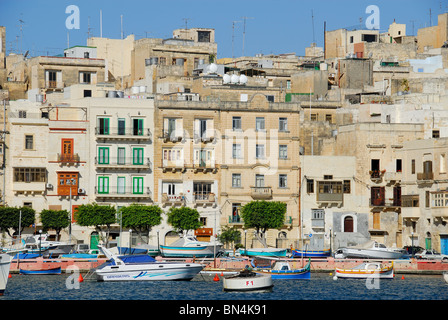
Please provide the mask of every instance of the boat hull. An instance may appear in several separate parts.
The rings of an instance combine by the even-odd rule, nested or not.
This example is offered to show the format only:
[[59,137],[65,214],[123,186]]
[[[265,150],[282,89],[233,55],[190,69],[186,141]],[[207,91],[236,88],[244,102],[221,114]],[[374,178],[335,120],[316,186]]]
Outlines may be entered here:
[[319,258],[323,257],[322,258],[330,256],[330,251],[329,249],[327,250],[318,250],[314,251],[300,250],[292,250],[292,254],[293,258]]
[[446,283],[448,283],[448,272],[444,272],[446,273],[443,273],[443,277]]
[[403,255],[401,252],[380,250],[362,249],[349,248],[345,248],[344,250],[343,248],[343,253],[346,258],[350,258],[373,259],[377,259],[392,260],[401,258]]
[[382,279],[394,279],[394,271],[393,266],[388,267],[384,267],[378,264],[370,263],[362,264],[356,268],[350,269],[345,269],[335,268],[335,277],[339,278],[358,279],[365,279],[370,278],[377,279],[375,278]]
[[95,271],[96,275],[98,281],[156,281],[179,280],[190,280],[196,276],[203,268],[203,266],[198,264],[174,264],[171,266],[165,263],[163,264],[155,263],[149,265],[123,266],[109,266]]
[[162,245],[161,244],[160,249],[162,256],[167,257],[213,257],[214,255],[213,251],[212,251],[206,246],[179,247],[173,246],[166,246]]
[[224,291],[250,291],[267,290],[273,287],[272,277],[270,275],[266,275],[257,273],[251,277],[240,277],[239,275],[235,276],[225,277],[223,279],[223,287]]
[[251,256],[255,256],[276,257],[286,257],[287,253],[287,249],[270,249],[266,248],[264,249],[249,249],[251,250],[240,249],[239,251],[241,255]]
[[62,267],[57,267],[55,268],[44,269],[34,270],[28,270],[20,269],[20,274],[27,275],[57,275],[62,273],[61,268]]
[[12,257],[10,255],[6,254],[0,254],[0,296],[3,295],[6,289],[7,285]]

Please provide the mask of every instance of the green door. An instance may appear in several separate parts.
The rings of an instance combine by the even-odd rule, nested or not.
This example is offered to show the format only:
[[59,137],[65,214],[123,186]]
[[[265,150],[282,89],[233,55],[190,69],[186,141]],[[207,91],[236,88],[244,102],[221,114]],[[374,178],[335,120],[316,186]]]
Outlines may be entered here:
[[93,231],[90,237],[90,249],[98,249],[99,237],[98,233],[94,232]]
[[143,194],[143,177],[134,177],[133,180],[133,193],[136,194]]

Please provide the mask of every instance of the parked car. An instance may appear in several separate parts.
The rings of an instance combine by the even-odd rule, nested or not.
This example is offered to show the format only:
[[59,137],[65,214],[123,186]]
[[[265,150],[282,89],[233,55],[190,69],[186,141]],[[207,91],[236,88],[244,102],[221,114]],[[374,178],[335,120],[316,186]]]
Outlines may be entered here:
[[425,249],[419,246],[407,246],[403,247],[407,252],[408,255],[410,258],[413,254],[414,256],[418,253],[420,253],[425,250]]
[[448,262],[448,255],[442,254],[434,250],[423,250],[423,251],[417,254],[415,254],[415,257],[418,259],[436,260],[440,260]]

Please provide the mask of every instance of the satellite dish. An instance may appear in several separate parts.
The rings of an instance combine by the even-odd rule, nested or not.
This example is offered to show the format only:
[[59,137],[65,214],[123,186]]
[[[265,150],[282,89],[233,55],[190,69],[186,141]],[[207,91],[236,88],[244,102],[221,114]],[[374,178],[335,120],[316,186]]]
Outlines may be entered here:
[[218,67],[215,63],[212,63],[211,65],[210,63],[209,70],[211,73],[216,73],[217,69],[218,71]]
[[230,83],[231,79],[231,76],[227,74],[226,73],[223,77],[223,83],[226,84]]
[[235,74],[234,73],[231,77],[231,83],[236,84],[239,82],[239,76]]
[[246,77],[243,73],[243,75],[240,75],[239,82],[241,84],[246,84],[248,79],[247,80],[247,75]]

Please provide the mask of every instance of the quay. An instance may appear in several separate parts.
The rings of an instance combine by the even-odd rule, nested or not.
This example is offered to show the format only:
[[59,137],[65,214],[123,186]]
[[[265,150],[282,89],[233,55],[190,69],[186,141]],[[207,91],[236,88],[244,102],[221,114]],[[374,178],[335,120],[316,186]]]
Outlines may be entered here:
[[[76,266],[81,273],[86,273],[106,262],[107,258],[89,258],[71,259],[67,258],[61,259],[38,259],[28,259],[12,260],[10,267],[10,273],[19,273],[20,268],[30,270],[38,270],[49,266],[56,267],[60,267],[63,272]],[[398,274],[438,275],[448,271],[448,262],[425,260],[410,259],[408,260],[382,260],[381,262],[385,264],[390,264],[393,262],[396,275]],[[252,262],[253,258],[242,257],[238,258],[218,258],[215,260],[211,258],[198,259],[188,258],[183,259],[175,258],[168,258],[156,257],[157,260],[194,262],[204,264],[206,270],[226,271],[233,270],[242,270],[247,266],[252,267]],[[337,268],[351,268],[368,260],[358,259],[315,258],[311,260],[311,272],[332,272]],[[292,268],[300,268],[308,262],[308,259],[295,258],[293,259],[278,259],[281,260],[286,260],[290,263]]]

